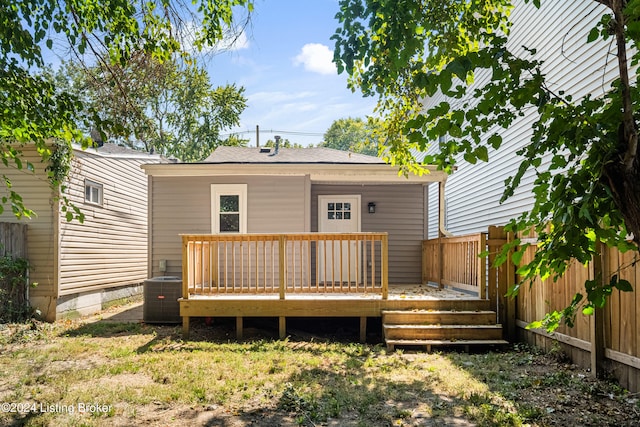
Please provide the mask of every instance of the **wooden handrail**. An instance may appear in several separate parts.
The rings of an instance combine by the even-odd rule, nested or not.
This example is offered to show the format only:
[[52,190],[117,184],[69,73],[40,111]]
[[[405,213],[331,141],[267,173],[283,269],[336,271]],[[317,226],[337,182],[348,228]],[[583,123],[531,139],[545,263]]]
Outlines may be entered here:
[[351,293],[378,293],[385,299],[388,294],[388,233],[352,233],[203,234],[182,234],[183,257],[183,298],[198,295],[229,293],[277,294],[283,300],[287,294],[332,292]]
[[430,239],[422,241],[423,267],[422,276],[424,282],[432,282],[474,292],[481,298],[486,298],[487,266],[487,259],[479,255],[486,250],[488,242],[486,233],[475,233],[467,235]]

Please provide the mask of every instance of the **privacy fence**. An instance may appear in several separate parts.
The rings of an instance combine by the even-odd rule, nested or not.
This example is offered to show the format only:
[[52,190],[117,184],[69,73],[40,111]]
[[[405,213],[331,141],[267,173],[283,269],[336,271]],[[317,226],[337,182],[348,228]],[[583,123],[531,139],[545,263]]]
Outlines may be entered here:
[[26,224],[8,223],[0,223],[0,323],[22,321],[29,317],[31,313],[29,306],[29,289],[27,251],[27,228]]
[[[621,253],[615,249],[603,247],[601,259],[597,259],[585,266],[577,262],[572,262],[563,277],[556,282],[538,280],[531,286],[522,286],[516,300],[504,298],[507,288],[516,281],[515,269],[510,262],[498,268],[492,268],[493,260],[501,245],[509,239],[502,227],[490,227],[487,233],[432,239],[423,242],[423,280],[476,293],[481,297],[490,299],[497,311],[499,319],[507,331],[510,339],[524,341],[549,350],[558,345],[577,364],[590,368],[594,374],[609,372],[626,388],[634,392],[640,391],[640,295],[636,289],[640,284],[639,252]],[[546,313],[567,307],[577,292],[584,293],[584,282],[599,276],[600,272],[603,279],[608,281],[615,274],[631,283],[635,292],[622,292],[614,290],[605,307],[590,316],[578,313],[574,327],[561,326],[555,333],[549,334],[542,330],[529,330],[525,328],[531,322],[542,319]],[[528,248],[522,262],[526,262],[532,258],[535,248],[535,244]],[[484,251],[489,251],[489,257],[481,259],[478,255]],[[535,238],[528,237],[531,243],[535,243]]]

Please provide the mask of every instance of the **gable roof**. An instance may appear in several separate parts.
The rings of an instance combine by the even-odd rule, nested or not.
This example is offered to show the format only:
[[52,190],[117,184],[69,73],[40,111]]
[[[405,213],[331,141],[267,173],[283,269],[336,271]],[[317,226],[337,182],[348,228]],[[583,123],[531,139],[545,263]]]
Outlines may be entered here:
[[279,148],[276,152],[275,148],[263,147],[240,147],[220,146],[207,158],[202,163],[229,164],[264,164],[269,163],[292,164],[384,164],[384,161],[377,157],[362,154],[354,153],[323,147],[301,148]]

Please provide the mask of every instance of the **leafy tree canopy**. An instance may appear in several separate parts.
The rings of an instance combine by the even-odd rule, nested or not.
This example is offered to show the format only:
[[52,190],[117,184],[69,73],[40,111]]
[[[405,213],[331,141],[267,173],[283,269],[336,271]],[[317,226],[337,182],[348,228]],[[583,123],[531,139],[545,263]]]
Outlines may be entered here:
[[[282,139],[279,143],[279,147],[286,148],[305,148],[302,144],[294,142],[292,142],[288,139],[284,138],[286,139]],[[272,148],[276,146],[276,142],[272,139],[268,139],[263,146],[267,147]]]
[[342,118],[334,121],[324,135],[324,141],[320,145],[326,147],[344,151],[348,151],[370,155],[378,155],[377,144],[375,137],[375,131],[380,125],[372,119],[367,123],[361,118]]
[[[94,110],[86,107],[77,95],[60,90],[57,83],[45,69],[48,56],[63,50],[68,54],[94,66],[118,65],[125,67],[138,52],[143,52],[155,61],[163,62],[178,58],[188,62],[193,60],[193,53],[214,45],[232,25],[234,6],[241,6],[252,11],[253,0],[194,0],[193,4],[169,0],[73,0],[61,2],[50,0],[1,1],[0,8],[0,157],[5,166],[21,168],[31,166],[22,164],[20,146],[31,143],[35,144],[43,160],[49,162],[54,149],[46,141],[55,140],[69,147],[72,141],[88,145],[91,140],[80,130],[100,122],[100,115]],[[4,179],[5,186],[0,205],[0,212],[9,204],[17,216],[31,213],[24,206],[19,194],[12,190],[10,180]],[[58,189],[60,185],[60,173],[54,168],[49,168],[52,188]]]
[[138,52],[123,66],[117,63],[109,64],[108,70],[99,66],[87,68],[77,63],[69,64],[59,72],[61,82],[70,78],[72,83],[68,90],[77,94],[87,112],[92,111],[98,114],[102,129],[109,140],[131,148],[152,151],[184,161],[202,161],[219,145],[237,145],[240,141],[222,140],[220,131],[239,124],[239,116],[246,106],[246,100],[243,95],[244,89],[234,85],[212,88],[207,71],[192,63],[180,64],[175,60],[160,62],[144,52]]
[[[640,170],[636,114],[639,100],[637,76],[630,77],[629,67],[640,59],[640,0],[592,0],[593,5],[604,5],[602,18],[584,43],[603,39],[616,50],[619,76],[605,97],[573,99],[560,90],[551,90],[534,50],[529,49],[525,58],[507,49],[510,27],[508,16],[514,4],[509,0],[406,0],[400,8],[396,0],[340,0],[339,25],[335,35],[335,58],[339,71],[349,72],[351,86],[360,88],[365,96],[378,96],[378,109],[385,117],[386,149],[390,161],[415,172],[423,166],[412,156],[412,150],[426,151],[431,142],[439,141],[438,154],[426,156],[424,161],[449,171],[460,157],[471,163],[488,160],[490,149],[499,149],[502,144],[501,131],[525,114],[537,114],[531,141],[518,152],[521,162],[518,172],[505,182],[504,200],[512,195],[527,170],[535,174],[534,203],[531,211],[509,223],[509,230],[524,232],[533,226],[539,235],[535,259],[517,270],[525,282],[537,276],[555,278],[562,274],[572,258],[584,263],[598,255],[601,243],[627,250],[640,244]],[[586,282],[587,303],[584,312],[603,306],[612,289],[629,290],[630,284],[615,277]],[[440,93],[446,99],[434,107],[424,108],[423,101]],[[474,84],[474,78],[480,70],[490,77],[485,85]],[[518,263],[526,246],[516,239],[512,247],[520,247],[513,258]],[[580,299],[579,295],[563,314],[568,322]],[[522,0],[538,7],[545,0]],[[510,291],[514,296],[520,287],[518,283]],[[543,163],[543,158],[552,158],[551,162]],[[626,240],[631,234],[634,245]]]

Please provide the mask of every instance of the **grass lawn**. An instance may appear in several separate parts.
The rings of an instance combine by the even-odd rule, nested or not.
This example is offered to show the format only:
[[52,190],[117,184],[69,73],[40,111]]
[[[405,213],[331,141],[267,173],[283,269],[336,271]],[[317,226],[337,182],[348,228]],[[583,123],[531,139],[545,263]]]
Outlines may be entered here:
[[[233,341],[233,322],[197,323],[192,326],[192,340],[182,341],[179,327],[81,320],[26,326],[0,325],[0,426],[123,426],[144,425],[263,426],[328,425],[343,426],[532,425],[581,425],[604,426],[638,425],[640,410],[638,398],[610,382],[593,381],[586,372],[564,361],[561,356],[543,355],[521,345],[498,351],[466,352],[445,351],[430,353],[399,351],[388,353],[382,345],[350,343],[348,327],[343,334],[329,335],[306,332],[281,341],[271,337],[277,333],[277,324],[246,329],[244,342]],[[350,339],[357,339],[357,324]]]

